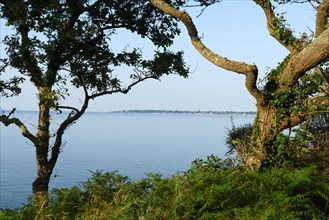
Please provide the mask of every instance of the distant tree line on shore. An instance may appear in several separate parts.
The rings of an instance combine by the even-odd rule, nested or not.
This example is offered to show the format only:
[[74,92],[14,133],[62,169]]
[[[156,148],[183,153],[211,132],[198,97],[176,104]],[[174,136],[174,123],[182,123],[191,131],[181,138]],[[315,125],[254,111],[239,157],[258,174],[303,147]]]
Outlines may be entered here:
[[111,111],[111,113],[139,113],[158,114],[204,114],[223,115],[256,115],[256,112],[252,111],[204,111],[196,110],[198,111],[180,110],[124,110],[120,111]]

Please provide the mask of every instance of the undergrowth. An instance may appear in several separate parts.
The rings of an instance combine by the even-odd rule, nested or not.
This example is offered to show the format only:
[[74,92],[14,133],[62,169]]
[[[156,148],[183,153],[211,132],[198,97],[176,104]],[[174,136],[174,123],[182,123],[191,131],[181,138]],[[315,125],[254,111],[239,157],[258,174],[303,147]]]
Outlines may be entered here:
[[[318,172],[315,166],[291,170],[271,168],[260,172],[249,173],[243,169],[232,159],[223,160],[212,155],[205,160],[197,160],[193,162],[191,167],[186,173],[179,173],[169,178],[164,178],[157,174],[149,174],[143,179],[136,181],[132,181],[116,172],[107,172],[97,171],[92,173],[92,177],[78,186],[70,188],[52,189],[50,197],[49,205],[44,213],[38,218],[43,219],[151,219],[329,219],[329,177]],[[29,204],[21,208],[13,210],[0,210],[0,219],[34,219],[38,212]]]

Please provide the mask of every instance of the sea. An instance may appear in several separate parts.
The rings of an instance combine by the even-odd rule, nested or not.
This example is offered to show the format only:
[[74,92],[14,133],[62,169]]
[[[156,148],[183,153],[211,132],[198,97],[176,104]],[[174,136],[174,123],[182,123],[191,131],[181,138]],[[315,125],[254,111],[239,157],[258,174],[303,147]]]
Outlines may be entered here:
[[[132,180],[137,180],[145,177],[147,173],[158,173],[165,177],[169,177],[179,172],[187,171],[195,159],[205,159],[212,154],[224,158],[228,149],[225,144],[227,130],[232,128],[232,120],[235,126],[253,122],[255,116],[251,115],[231,114],[201,114],[149,113],[128,113],[118,112],[98,113],[88,112],[73,125],[68,128],[63,137],[63,145],[50,184],[51,188],[71,187],[85,181],[91,177],[91,173],[97,170],[110,171],[118,171],[122,176],[127,176]],[[18,208],[28,203],[28,199],[32,194],[32,183],[35,178],[36,174],[35,148],[29,140],[22,136],[20,130],[14,125],[6,126],[0,124],[0,208]],[[28,127],[31,132],[36,132],[37,119],[38,113],[31,111],[15,112],[14,117],[20,118],[23,123]],[[65,116],[52,113],[52,132],[54,132]]]

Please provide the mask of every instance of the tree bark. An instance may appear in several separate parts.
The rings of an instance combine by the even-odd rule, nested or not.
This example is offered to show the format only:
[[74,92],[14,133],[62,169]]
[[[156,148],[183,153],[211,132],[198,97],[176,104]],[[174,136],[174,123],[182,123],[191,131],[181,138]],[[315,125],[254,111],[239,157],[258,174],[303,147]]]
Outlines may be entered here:
[[32,185],[34,197],[33,201],[35,205],[40,206],[40,208],[47,206],[48,200],[48,189],[50,177],[54,167],[50,167],[48,161],[49,142],[50,136],[49,132],[50,120],[50,110],[52,103],[52,90],[50,86],[43,86],[38,88],[39,94],[39,110],[38,131],[36,136],[37,138],[37,144],[35,145],[36,149],[36,156],[37,176],[35,180]]
[[280,131],[281,128],[277,127],[275,115],[276,115],[276,111],[269,101],[269,104],[266,106],[257,105],[257,115],[255,121],[254,120],[253,133],[251,139],[251,145],[249,149],[249,152],[243,162],[244,166],[250,171],[252,172],[261,168],[269,166],[269,158],[275,154],[274,143],[277,135]]

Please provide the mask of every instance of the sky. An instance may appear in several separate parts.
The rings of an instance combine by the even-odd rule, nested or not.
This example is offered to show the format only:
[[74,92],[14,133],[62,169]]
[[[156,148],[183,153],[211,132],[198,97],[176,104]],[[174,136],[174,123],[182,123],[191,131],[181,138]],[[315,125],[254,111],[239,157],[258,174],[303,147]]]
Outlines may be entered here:
[[[244,86],[245,76],[226,71],[214,65],[201,56],[194,48],[191,43],[184,26],[180,24],[181,34],[175,40],[171,50],[176,51],[183,50],[185,61],[191,72],[188,79],[173,75],[162,77],[161,81],[151,80],[141,83],[135,87],[127,95],[117,94],[95,99],[89,104],[88,112],[103,112],[123,110],[142,110],[150,109],[154,110],[229,111],[256,111],[255,101]],[[289,52],[269,35],[266,25],[265,15],[260,7],[250,0],[224,0],[220,3],[208,8],[198,17],[200,9],[190,8],[185,9],[192,16],[204,44],[216,53],[234,60],[258,65],[260,80],[270,68],[274,68]],[[309,28],[314,30],[315,12],[309,4],[297,4],[295,5],[280,5],[277,12],[287,12],[285,16],[297,35],[302,32],[309,32]],[[5,110],[15,108],[19,110],[38,110],[38,101],[35,88],[27,79],[20,97],[8,98],[1,97],[0,104],[1,108]],[[149,40],[141,39],[137,36],[126,31],[121,31],[112,40],[114,50],[120,50],[126,46],[133,47],[137,46],[142,48],[146,57],[151,56],[155,49]],[[72,105],[77,108],[81,105],[82,91],[70,88],[71,96],[62,102],[61,105]],[[1,39],[10,32],[3,19],[0,24]],[[119,77],[125,70],[119,69],[113,73]],[[4,47],[1,43],[0,53],[1,57],[5,56]]]

